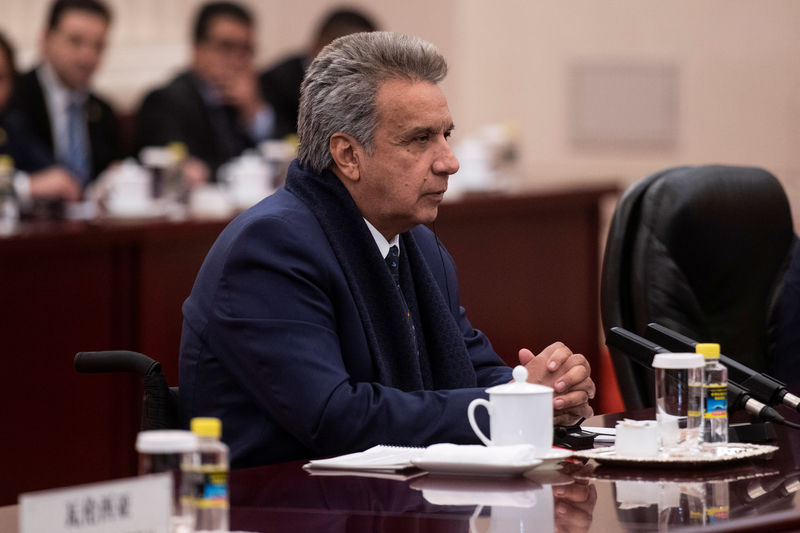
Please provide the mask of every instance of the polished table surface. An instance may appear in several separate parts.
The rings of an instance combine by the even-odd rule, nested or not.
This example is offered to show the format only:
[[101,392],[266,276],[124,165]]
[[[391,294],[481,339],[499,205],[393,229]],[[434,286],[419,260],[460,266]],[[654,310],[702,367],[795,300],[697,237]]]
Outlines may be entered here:
[[[604,532],[702,528],[706,531],[783,531],[800,529],[800,500],[795,494],[800,488],[800,438],[793,446],[790,431],[777,427],[779,451],[768,459],[746,461],[723,467],[666,470],[601,466],[593,462],[568,462],[551,469],[536,468],[520,478],[490,478],[426,475],[402,481],[338,475],[312,475],[301,469],[303,461],[235,471],[231,475],[231,529],[264,532],[307,531],[346,532],[549,532]],[[613,425],[619,414],[592,418],[585,425]]]
[[[549,469],[535,468],[517,479],[424,474],[400,480],[346,475],[313,475],[302,469],[304,460],[230,472],[231,511],[229,524],[234,531],[303,533],[311,531],[334,532],[436,533],[537,532],[596,532],[681,530],[767,532],[800,530],[800,442],[788,429],[776,427],[778,451],[770,458],[745,461],[724,467],[702,468],[649,469],[600,466],[594,462],[568,461]],[[18,530],[16,506],[0,507],[0,531],[12,533]],[[612,426],[622,415],[595,416],[584,425]],[[650,418],[653,411],[625,414],[632,418]]]

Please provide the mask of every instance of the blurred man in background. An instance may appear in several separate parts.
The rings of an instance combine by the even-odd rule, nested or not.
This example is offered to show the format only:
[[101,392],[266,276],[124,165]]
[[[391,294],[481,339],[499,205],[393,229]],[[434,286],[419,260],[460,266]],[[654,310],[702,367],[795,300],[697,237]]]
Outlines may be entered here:
[[378,28],[369,17],[362,13],[349,9],[337,9],[326,16],[318,27],[308,51],[289,57],[261,74],[259,83],[263,96],[274,108],[278,124],[290,126],[284,131],[278,131],[276,136],[281,137],[296,132],[301,84],[306,71],[311,62],[324,47],[336,38],[353,33],[374,31]]
[[253,60],[255,50],[254,21],[250,11],[240,4],[229,2],[213,2],[202,5],[197,14],[193,32],[192,62],[190,69],[178,75],[167,85],[151,92],[144,99],[139,111],[139,146],[164,146],[176,142],[184,143],[191,159],[190,165],[203,164],[187,172],[187,178],[194,183],[212,179],[219,166],[262,141],[272,138],[280,127],[274,112],[263,99],[258,89]]
[[80,194],[80,187],[77,181],[64,169],[55,165],[55,161],[49,151],[34,138],[28,127],[24,117],[19,111],[8,107],[14,87],[16,75],[13,47],[0,33],[0,156],[11,157],[7,162],[14,171],[13,184],[16,194],[23,203],[35,198],[77,200]]
[[90,90],[91,80],[100,64],[105,49],[111,18],[110,10],[98,0],[56,0],[51,6],[40,48],[42,62],[20,78],[15,94],[15,104],[25,117],[35,138],[50,151],[57,162],[69,170],[82,188],[91,181],[113,161],[121,156],[118,121],[110,105]]

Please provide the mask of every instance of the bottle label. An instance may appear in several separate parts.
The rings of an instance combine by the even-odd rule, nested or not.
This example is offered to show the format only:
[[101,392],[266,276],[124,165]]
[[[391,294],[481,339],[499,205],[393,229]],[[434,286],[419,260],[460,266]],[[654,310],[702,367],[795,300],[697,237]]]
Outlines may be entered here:
[[718,419],[727,418],[727,384],[720,384],[718,385],[705,385],[705,392],[706,403],[705,415],[705,419]]
[[718,523],[718,522],[727,521],[729,518],[729,506],[713,506],[708,508],[707,508],[706,512],[709,524]]
[[205,473],[203,483],[203,494],[198,506],[209,508],[222,508],[227,507],[227,471],[213,472]]
[[199,468],[195,466],[192,472],[184,473],[189,477],[191,485],[193,486],[192,492],[191,503],[197,508],[228,508],[228,496],[227,485],[228,471],[220,468],[215,465],[204,465]]

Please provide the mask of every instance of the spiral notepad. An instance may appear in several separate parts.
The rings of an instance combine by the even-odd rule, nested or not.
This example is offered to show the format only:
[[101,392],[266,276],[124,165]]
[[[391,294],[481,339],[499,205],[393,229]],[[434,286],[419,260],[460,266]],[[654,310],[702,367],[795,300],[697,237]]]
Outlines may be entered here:
[[405,447],[382,445],[377,445],[362,452],[358,452],[325,459],[313,460],[305,464],[303,468],[318,468],[348,470],[383,471],[396,471],[413,467],[412,460],[421,456],[425,449],[418,447]]

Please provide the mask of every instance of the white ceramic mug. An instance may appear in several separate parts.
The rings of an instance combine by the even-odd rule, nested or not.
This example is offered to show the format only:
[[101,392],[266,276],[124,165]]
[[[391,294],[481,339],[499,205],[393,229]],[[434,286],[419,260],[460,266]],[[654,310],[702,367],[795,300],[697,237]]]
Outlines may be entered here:
[[[545,456],[551,450],[553,438],[553,389],[542,385],[527,383],[527,370],[522,366],[517,366],[514,370],[514,382],[486,389],[490,397],[489,401],[482,398],[473,400],[468,407],[468,417],[471,427],[482,442],[488,446],[527,444],[534,445],[537,456]],[[475,420],[475,409],[481,405],[487,408],[490,418],[490,438],[483,434]]]

